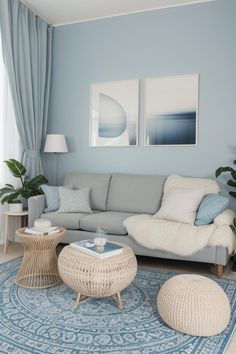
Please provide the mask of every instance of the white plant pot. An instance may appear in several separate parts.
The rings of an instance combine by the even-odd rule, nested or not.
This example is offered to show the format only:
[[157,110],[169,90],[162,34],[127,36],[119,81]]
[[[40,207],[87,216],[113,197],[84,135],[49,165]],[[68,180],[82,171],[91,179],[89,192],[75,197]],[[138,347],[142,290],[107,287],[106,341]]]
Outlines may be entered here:
[[8,210],[11,212],[19,213],[23,211],[23,203],[9,203],[8,206]]

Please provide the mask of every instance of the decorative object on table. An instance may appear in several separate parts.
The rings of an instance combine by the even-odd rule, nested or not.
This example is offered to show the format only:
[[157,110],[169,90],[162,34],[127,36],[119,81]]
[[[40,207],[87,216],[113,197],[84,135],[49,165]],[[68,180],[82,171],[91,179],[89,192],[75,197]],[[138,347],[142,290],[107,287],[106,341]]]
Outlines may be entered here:
[[105,259],[122,253],[123,251],[123,246],[121,246],[117,244],[109,242],[106,242],[102,247],[100,243],[97,247],[97,245],[89,240],[82,240],[84,241],[79,241],[71,243],[70,246],[75,249],[77,249],[88,254],[96,257],[100,259]]
[[10,236],[11,234],[12,238],[14,235],[14,241],[15,239],[15,234],[17,229],[28,226],[27,225],[28,219],[28,211],[16,212],[18,213],[8,211],[4,211],[3,214],[5,216],[5,220],[4,243],[4,251],[5,255],[7,252]]
[[193,336],[214,336],[222,332],[227,326],[230,320],[231,310],[229,300],[221,287],[214,281],[206,277],[190,274],[182,274],[169,279],[161,288],[157,296],[157,307],[159,314],[164,322],[169,326],[175,330]]
[[63,283],[46,289],[25,289],[15,286],[14,281],[21,259],[18,259],[0,265],[0,295],[1,301],[4,306],[0,306],[0,343],[3,348],[10,348],[9,352],[16,353],[22,353],[22,342],[26,353],[47,353],[51,347],[55,353],[93,353],[108,354],[108,347],[110,353],[202,353],[226,353],[234,333],[236,322],[236,281],[228,279],[218,279],[209,276],[217,282],[226,293],[230,301],[232,309],[231,319],[225,331],[216,336],[204,337],[190,336],[173,330],[164,323],[157,312],[156,303],[157,292],[166,281],[178,273],[164,271],[157,268],[139,267],[136,277],[130,285],[122,291],[122,297],[124,301],[124,311],[119,311],[112,298],[92,298],[88,301],[81,302],[79,311],[73,311],[74,291]]
[[48,230],[52,225],[51,221],[47,219],[36,219],[34,222],[34,229],[37,231],[44,232],[48,231]]
[[58,154],[61,153],[67,153],[68,151],[68,147],[66,142],[65,135],[61,134],[47,134],[44,148],[44,152],[47,153],[53,153],[55,158],[54,161],[55,159],[54,175],[55,180],[54,182],[56,186],[58,183],[57,178],[58,180]]
[[14,213],[21,213],[23,210],[23,202],[21,200],[17,199],[15,200],[11,201],[13,202],[8,202],[8,211]]
[[61,278],[58,272],[57,258],[56,251],[56,247],[65,233],[65,228],[59,228],[60,231],[56,233],[51,235],[41,236],[35,235],[37,236],[30,235],[25,232],[25,227],[16,231],[17,236],[19,237],[24,247],[24,255],[23,260],[17,275],[15,282],[18,286],[26,288],[47,288],[51,286],[55,285],[61,282]]
[[7,184],[2,188],[0,189],[0,193],[1,203],[3,204],[7,202],[9,206],[9,211],[17,212],[21,212],[23,208],[22,198],[28,199],[29,197],[37,195],[42,194],[42,191],[40,187],[42,184],[47,183],[47,179],[42,175],[35,176],[34,178],[30,179],[27,178],[27,173],[26,169],[23,164],[18,161],[14,159],[8,159],[10,160],[4,161],[9,169],[12,175],[17,178],[20,182],[20,187],[15,187],[11,184]]
[[174,76],[150,78],[145,80],[145,146],[190,145],[197,145],[197,131],[198,109],[198,88],[199,74],[194,74],[192,75]]
[[62,279],[68,286],[76,291],[77,297],[75,307],[79,306],[81,300],[88,297],[113,297],[121,310],[122,306],[122,302],[120,292],[128,286],[133,280],[137,271],[137,260],[131,248],[125,245],[117,244],[123,248],[122,253],[105,259],[100,259],[89,255],[70,246],[64,247],[59,256],[58,261],[58,268]]
[[124,81],[116,81],[91,84],[91,99],[90,134],[90,146],[95,147],[108,147],[112,146],[116,147],[129,146],[134,146],[138,145],[138,127],[139,105],[139,80],[128,80]]
[[98,226],[97,230],[94,237],[93,241],[98,252],[103,253],[104,253],[104,247],[106,244],[108,240],[108,237],[107,232],[106,232],[99,227],[101,226]]

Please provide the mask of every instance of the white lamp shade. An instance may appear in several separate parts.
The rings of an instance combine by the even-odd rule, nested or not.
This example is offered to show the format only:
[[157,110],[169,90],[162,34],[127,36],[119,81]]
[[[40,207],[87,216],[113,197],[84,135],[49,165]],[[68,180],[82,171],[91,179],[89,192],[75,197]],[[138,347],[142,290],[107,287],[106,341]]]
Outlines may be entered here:
[[64,153],[68,152],[68,149],[66,141],[65,136],[61,134],[48,134],[46,137],[44,152],[53,153]]

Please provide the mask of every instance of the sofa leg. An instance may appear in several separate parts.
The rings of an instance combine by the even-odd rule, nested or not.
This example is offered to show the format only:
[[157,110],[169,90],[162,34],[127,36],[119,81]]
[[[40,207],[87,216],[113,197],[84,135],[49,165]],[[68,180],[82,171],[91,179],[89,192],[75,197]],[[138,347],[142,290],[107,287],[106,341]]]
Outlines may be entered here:
[[218,278],[222,278],[223,270],[224,270],[224,266],[222,265],[216,265],[216,274]]

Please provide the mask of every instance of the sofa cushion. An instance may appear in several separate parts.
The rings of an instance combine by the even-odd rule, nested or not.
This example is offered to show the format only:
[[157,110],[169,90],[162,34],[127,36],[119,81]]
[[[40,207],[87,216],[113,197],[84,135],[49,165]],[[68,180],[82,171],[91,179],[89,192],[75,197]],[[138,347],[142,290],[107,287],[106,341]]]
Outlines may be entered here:
[[87,215],[89,214],[81,213],[67,213],[49,212],[51,213],[46,213],[41,215],[41,218],[50,220],[51,221],[53,226],[59,226],[63,227],[67,229],[75,230],[80,228],[80,221],[83,216]]
[[83,173],[76,172],[74,173],[68,173],[65,177],[64,181],[64,185],[72,185],[76,188],[81,189],[86,188],[90,188],[90,200],[91,208],[93,209],[106,210],[106,206],[108,190],[111,176],[110,174]]
[[107,210],[118,211],[130,212],[137,213],[149,213],[153,214],[158,210],[160,206],[163,189],[164,182],[166,178],[165,176],[153,176],[125,174],[113,174],[111,179],[108,197],[108,201]]
[[117,212],[109,211],[107,212],[102,212],[90,215],[85,216],[81,219],[80,224],[80,228],[84,230],[92,232],[96,232],[98,227],[98,226],[103,230],[110,234],[125,235],[128,233],[123,225],[123,221],[130,216],[135,215],[131,213]]

